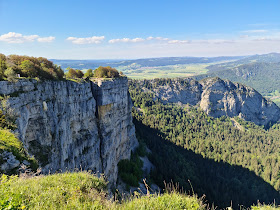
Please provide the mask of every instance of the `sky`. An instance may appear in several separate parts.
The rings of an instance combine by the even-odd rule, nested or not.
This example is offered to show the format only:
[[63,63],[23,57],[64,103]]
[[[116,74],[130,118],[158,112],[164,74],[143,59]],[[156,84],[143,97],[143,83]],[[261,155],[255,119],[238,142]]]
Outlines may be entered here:
[[245,55],[261,54],[275,52],[280,52],[280,0],[140,0],[27,0],[0,0],[0,52],[6,55],[15,54],[39,57],[40,56],[52,59],[128,59],[156,57],[193,56],[205,56],[209,57],[220,56]]

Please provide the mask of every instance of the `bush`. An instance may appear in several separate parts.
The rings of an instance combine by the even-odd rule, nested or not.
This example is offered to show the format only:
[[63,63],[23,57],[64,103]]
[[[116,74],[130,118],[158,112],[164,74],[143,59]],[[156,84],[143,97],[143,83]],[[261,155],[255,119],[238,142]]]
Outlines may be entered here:
[[[26,160],[31,163],[31,168],[35,171],[38,167],[37,161],[32,157],[28,156],[27,152],[25,150],[21,141],[12,133],[9,130],[5,129],[0,129],[0,154],[3,150],[4,151],[12,152],[15,157],[20,161]],[[1,167],[0,169],[1,171]]]
[[89,78],[93,77],[93,70],[92,69],[88,69],[86,73],[83,75],[87,78]]
[[8,79],[12,79],[15,78],[16,74],[20,74],[20,76],[25,77],[34,78],[55,80],[59,80],[63,79],[64,75],[64,71],[62,70],[60,66],[55,65],[50,61],[45,58],[40,57],[38,58],[26,56],[12,55],[6,56],[2,54],[0,54],[0,80]]
[[84,75],[82,71],[77,69],[78,70],[73,69],[69,67],[68,68],[67,67],[68,71],[66,75],[67,78],[73,78],[71,79],[79,78],[83,78]]
[[118,163],[119,175],[120,177],[123,181],[131,186],[138,187],[139,185],[139,183],[138,183],[141,179],[143,175],[142,169],[143,165],[143,163],[139,156],[135,154],[132,154],[131,160],[125,159],[126,160],[122,160]]
[[116,69],[109,66],[105,67],[100,66],[100,67],[94,70],[94,77],[101,78],[113,78],[120,77],[119,73]]
[[10,68],[7,68],[4,72],[5,77],[9,80],[15,79],[16,77],[16,72],[12,69],[14,68],[8,67]]

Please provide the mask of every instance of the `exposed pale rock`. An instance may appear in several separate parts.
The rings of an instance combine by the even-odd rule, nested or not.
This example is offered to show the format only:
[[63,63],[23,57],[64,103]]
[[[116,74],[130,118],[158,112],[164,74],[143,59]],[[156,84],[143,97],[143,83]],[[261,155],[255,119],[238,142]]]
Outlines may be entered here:
[[128,90],[127,79],[125,78],[121,78],[117,80],[100,80],[93,84],[93,90],[94,96],[97,100],[97,110],[98,124],[100,132],[101,146],[101,155],[103,162],[103,170],[105,174],[111,174],[110,179],[115,180],[117,179],[117,163],[122,159],[126,159],[130,158],[130,151],[135,149],[134,148],[139,144],[135,136],[135,128],[132,122],[132,117],[131,113],[132,103]]
[[16,158],[12,153],[12,152],[5,151],[1,154],[0,155],[1,157],[4,162],[5,163],[1,164],[1,170],[4,171],[10,171],[16,168],[20,165],[20,161],[16,159]]
[[[220,117],[224,115],[231,117],[238,116],[245,120],[254,122],[258,125],[263,125],[267,126],[271,123],[277,122],[280,118],[280,110],[277,105],[263,97],[254,89],[241,84],[218,78],[208,78],[198,82],[189,78],[184,79],[168,79],[162,80],[156,79],[148,81],[138,81],[143,84],[143,90],[152,92],[155,96],[155,99],[159,99],[164,103],[174,103],[195,105],[200,107],[208,114],[214,117]],[[144,82],[149,88],[144,88]]]
[[35,80],[20,80],[16,83],[4,81],[0,81],[0,94],[12,96],[6,100],[8,108],[13,110],[16,117],[17,128],[16,132],[30,155],[34,155],[39,161],[43,169],[44,173],[77,169],[88,170],[103,173],[107,176],[111,184],[115,184],[117,177],[117,164],[121,159],[130,157],[131,150],[137,145],[135,134],[134,126],[132,122],[131,111],[132,106],[128,92],[127,78],[121,78],[115,80],[77,83],[72,81],[50,81],[38,82]]

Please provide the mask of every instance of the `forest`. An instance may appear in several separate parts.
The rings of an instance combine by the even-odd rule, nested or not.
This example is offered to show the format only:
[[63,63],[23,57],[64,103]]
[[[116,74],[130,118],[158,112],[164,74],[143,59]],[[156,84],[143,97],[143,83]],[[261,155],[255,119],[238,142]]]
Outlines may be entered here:
[[64,75],[64,71],[60,68],[62,67],[56,65],[52,62],[45,58],[39,57],[38,58],[26,56],[13,55],[5,56],[4,54],[0,54],[0,80],[2,80],[6,79],[11,80],[20,77],[34,78],[54,80],[59,80],[63,79]]
[[238,82],[246,85],[251,87],[255,89],[263,95],[273,101],[279,106],[280,104],[280,81],[280,53],[271,53],[270,54],[258,55],[252,56],[238,60],[233,62],[223,63],[212,65],[206,67],[209,71],[205,74],[199,75],[194,77],[198,80],[202,79],[206,77],[219,77],[223,79],[227,79],[233,82]]
[[152,152],[148,157],[157,168],[151,173],[151,179],[160,186],[163,186],[163,182],[176,181],[187,191],[192,192],[192,187],[194,192],[201,196],[205,194],[207,202],[212,203],[222,208],[232,205],[238,209],[240,205],[249,206],[258,201],[267,203],[280,202],[279,190],[280,186],[279,172],[280,166],[279,159],[280,145],[280,124],[275,124],[267,130],[250,122],[244,121],[238,118],[229,118],[225,116],[219,118],[215,118],[208,116],[199,108],[188,105],[184,106],[180,106],[176,104],[163,104],[159,101],[154,101],[152,93],[141,91],[143,90],[135,80],[130,82],[130,93],[134,104],[133,115],[137,133],[139,137],[148,147]]
[[84,79],[93,77],[96,78],[116,78],[122,76],[124,76],[122,72],[118,72],[116,69],[109,66],[104,67],[100,66],[94,70],[88,69],[85,73],[79,69],[75,69],[68,67],[66,74],[60,66],[55,64],[51,61],[45,58],[41,57],[36,58],[36,57],[13,55],[6,56],[0,53],[0,80],[13,80],[17,78],[35,78],[45,80],[52,80],[75,79]]

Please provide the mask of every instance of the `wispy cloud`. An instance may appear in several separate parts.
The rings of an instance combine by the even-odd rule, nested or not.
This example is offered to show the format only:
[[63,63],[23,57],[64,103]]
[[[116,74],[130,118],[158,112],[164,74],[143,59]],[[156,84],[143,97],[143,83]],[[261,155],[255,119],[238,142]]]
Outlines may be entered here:
[[169,43],[167,44],[183,44],[190,43],[190,41],[186,40],[171,40],[167,42]]
[[117,43],[133,43],[142,42],[146,40],[142,38],[136,38],[132,39],[128,38],[124,38],[120,39],[112,39],[108,41],[108,42],[112,44]]
[[39,42],[51,42],[55,40],[55,37],[51,36],[47,37],[41,37],[36,40]]
[[166,41],[171,40],[169,38],[159,37],[153,37],[151,36],[146,39],[147,40],[155,40],[162,41]]
[[255,38],[251,41],[280,41],[280,38],[270,37],[258,37],[256,38]]
[[158,41],[170,44],[183,44],[191,42],[188,40],[174,40],[169,38],[159,37],[155,37],[149,36],[151,37],[143,38],[136,38],[132,39],[128,38],[112,39],[107,42],[111,44],[120,43],[136,43],[141,42],[154,41]]
[[54,41],[55,37],[49,36],[51,37],[41,37],[38,35],[25,35],[18,33],[13,32],[9,32],[9,33],[1,35],[0,37],[0,41],[6,42],[9,43],[19,43],[32,42],[36,41],[41,42],[50,42]]
[[269,30],[261,29],[258,29],[254,30],[247,30],[241,32],[243,33],[267,33],[268,31]]
[[105,38],[105,36],[93,36],[91,37],[82,38],[74,37],[69,37],[65,40],[70,41],[74,44],[100,44]]

